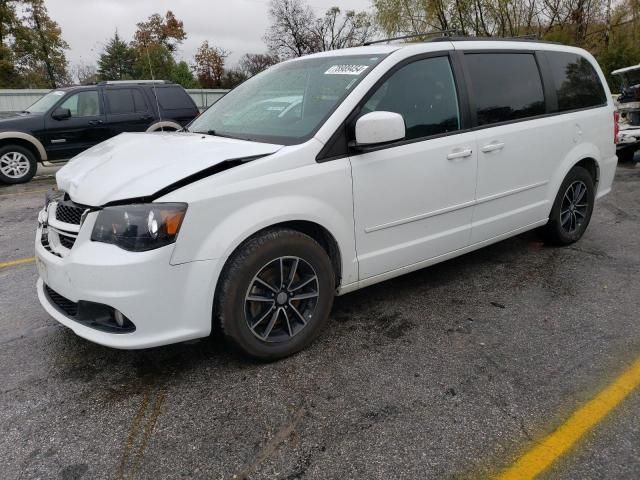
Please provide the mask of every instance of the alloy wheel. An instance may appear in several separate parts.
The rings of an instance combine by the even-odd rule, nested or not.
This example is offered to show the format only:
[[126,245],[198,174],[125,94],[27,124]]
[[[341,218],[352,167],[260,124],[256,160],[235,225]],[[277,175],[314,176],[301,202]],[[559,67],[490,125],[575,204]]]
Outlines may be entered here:
[[565,193],[562,202],[560,212],[560,222],[564,231],[571,234],[579,230],[586,218],[588,209],[587,185],[582,181],[578,180],[571,183]]
[[0,157],[0,170],[6,177],[14,179],[19,179],[27,175],[30,169],[30,163],[28,158],[21,152],[12,151],[6,153]]
[[288,341],[302,331],[313,317],[320,293],[318,277],[312,266],[302,258],[293,256],[287,256],[274,259],[265,265],[254,277],[250,284],[245,297],[245,319],[250,330],[256,337],[263,341],[273,343]]

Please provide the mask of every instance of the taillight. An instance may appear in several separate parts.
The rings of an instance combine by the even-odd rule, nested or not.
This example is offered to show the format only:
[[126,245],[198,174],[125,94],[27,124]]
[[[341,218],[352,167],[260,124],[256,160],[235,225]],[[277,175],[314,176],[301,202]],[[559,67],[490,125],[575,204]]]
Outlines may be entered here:
[[619,124],[619,113],[618,111],[614,111],[614,144],[618,144]]

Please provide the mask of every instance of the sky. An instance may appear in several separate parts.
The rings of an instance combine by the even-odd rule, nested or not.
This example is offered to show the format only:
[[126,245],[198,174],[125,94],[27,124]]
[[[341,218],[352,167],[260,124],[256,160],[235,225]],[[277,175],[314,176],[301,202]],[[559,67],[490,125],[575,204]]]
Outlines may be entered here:
[[[183,59],[191,64],[196,49],[205,40],[230,52],[227,62],[228,66],[235,66],[244,53],[261,53],[267,50],[262,38],[269,24],[268,11],[269,0],[59,0],[44,0],[50,15],[61,27],[63,37],[70,46],[66,56],[71,66],[79,63],[94,64],[108,39],[112,37],[116,29],[121,37],[131,41],[137,22],[145,20],[153,13],[164,13],[169,9],[183,22],[187,37],[177,54],[178,60]],[[335,5],[339,5],[342,10],[368,10],[372,0],[306,0],[318,15]]]

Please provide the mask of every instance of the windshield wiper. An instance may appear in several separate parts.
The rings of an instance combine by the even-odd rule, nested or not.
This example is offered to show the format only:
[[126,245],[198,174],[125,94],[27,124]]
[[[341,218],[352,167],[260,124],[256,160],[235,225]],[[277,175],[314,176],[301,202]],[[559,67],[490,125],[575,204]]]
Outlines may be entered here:
[[226,138],[238,139],[239,138],[228,134],[224,134],[211,129],[212,130],[202,131],[196,131],[192,133],[202,134],[221,137]]

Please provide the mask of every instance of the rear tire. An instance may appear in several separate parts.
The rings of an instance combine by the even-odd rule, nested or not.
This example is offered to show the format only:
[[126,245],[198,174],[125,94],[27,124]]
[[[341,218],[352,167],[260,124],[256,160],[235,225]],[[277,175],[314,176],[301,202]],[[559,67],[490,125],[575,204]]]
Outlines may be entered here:
[[561,185],[553,205],[547,225],[543,229],[545,239],[550,243],[557,245],[569,245],[580,239],[588,226],[593,210],[595,199],[595,191],[593,179],[587,170],[579,166],[574,166],[567,175]]
[[335,290],[335,278],[331,262],[325,250],[312,238],[298,231],[287,229],[275,229],[263,232],[245,242],[229,259],[221,275],[216,297],[214,316],[218,320],[225,337],[247,355],[260,360],[274,360],[291,355],[308,346],[320,333],[327,321],[332,306]]
[[25,183],[31,180],[37,171],[37,161],[35,156],[31,150],[19,145],[7,145],[0,148],[0,182],[7,184],[16,184]]

